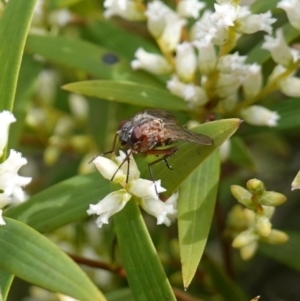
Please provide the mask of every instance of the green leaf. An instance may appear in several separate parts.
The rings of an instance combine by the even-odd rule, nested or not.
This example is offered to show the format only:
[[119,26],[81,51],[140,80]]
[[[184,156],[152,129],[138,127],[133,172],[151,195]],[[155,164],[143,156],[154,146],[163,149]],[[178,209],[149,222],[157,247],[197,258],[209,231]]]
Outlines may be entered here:
[[125,208],[114,216],[115,226],[120,249],[123,262],[134,299],[140,301],[167,300],[169,301],[176,300],[171,287],[162,267],[159,259],[143,220],[140,211],[136,202],[132,200],[126,204]]
[[206,269],[212,280],[215,288],[222,296],[226,301],[228,300],[241,301],[249,301],[249,298],[246,297],[243,292],[231,278],[226,274],[224,270],[222,270],[220,266],[219,266],[211,259],[207,257],[205,257],[204,266],[205,264]]
[[102,177],[98,172],[97,172],[83,176],[77,176],[61,182],[35,195],[24,203],[7,211],[5,215],[11,217],[15,218],[27,224],[41,232],[50,231],[72,222],[80,220],[88,216],[87,215],[86,211],[89,207],[89,204],[96,203],[110,192],[110,182]]
[[78,265],[54,244],[42,235],[23,223],[11,219],[5,218],[7,225],[0,227],[0,240],[1,244],[0,253],[0,267],[24,280],[52,291],[58,292],[73,297],[82,301],[100,300],[105,300],[104,296],[100,293],[84,272],[78,266]]
[[123,300],[130,301],[134,301],[131,291],[129,288],[120,288],[122,289],[117,289],[106,294],[105,295],[108,301],[125,301]]
[[259,253],[285,265],[299,272],[300,272],[300,233],[298,232],[284,231],[289,235],[289,240],[283,244],[273,245],[262,243],[259,246]]
[[125,80],[146,83],[161,86],[161,83],[149,74],[145,72],[139,71],[133,72],[129,61],[117,54],[111,51],[88,42],[77,39],[72,39],[63,37],[59,37],[35,35],[29,35],[26,44],[26,51],[32,53],[37,53],[51,61],[68,67],[85,71],[96,77],[107,79],[120,80]]
[[[162,186],[166,188],[169,194],[170,193],[177,189],[182,182],[210,155],[225,141],[231,137],[238,128],[241,122],[240,119],[225,119],[206,123],[194,128],[193,131],[206,135],[213,139],[215,145],[209,146],[205,146],[186,142],[178,143],[179,149],[172,157],[168,158],[168,161],[174,170],[170,170],[164,166],[162,166],[163,162],[154,165],[152,169],[155,179],[162,179]],[[143,173],[144,175],[148,174],[147,166],[143,166]]]
[[31,57],[24,55],[23,58],[19,76],[17,88],[13,113],[17,120],[18,121],[10,125],[9,138],[7,149],[16,149],[18,145],[19,140],[24,123],[25,119],[34,89],[34,85],[39,73],[41,69],[41,64],[37,62]]
[[5,301],[7,298],[7,296],[11,287],[12,282],[14,278],[15,277],[6,271],[2,269],[0,269],[0,301]]
[[7,4],[5,9],[0,19],[0,41],[2,41],[0,51],[0,64],[1,68],[0,77],[0,111],[6,109],[12,111],[16,89],[18,76],[19,71],[26,38],[29,28],[36,0],[18,1],[20,0],[10,0]]
[[300,112],[300,99],[288,99],[281,102],[276,103],[269,107],[272,110],[277,112],[281,116],[280,117],[277,128],[282,130],[295,129],[300,127],[300,118],[299,120]]
[[220,163],[218,150],[214,150],[216,151],[210,156],[198,167],[194,170],[182,184],[180,188],[178,207],[179,244],[182,267],[183,283],[185,288],[187,288],[195,274],[206,244],[212,220],[218,187]]
[[230,160],[240,167],[250,169],[248,170],[254,171],[256,170],[255,163],[252,157],[248,147],[241,137],[236,136],[231,139],[231,143]]
[[84,81],[72,83],[63,86],[63,89],[88,96],[102,98],[111,101],[113,101],[151,108],[157,108],[169,110],[189,110],[183,100],[176,96],[172,95],[169,91],[151,86],[131,82],[102,80],[91,80],[89,81]]

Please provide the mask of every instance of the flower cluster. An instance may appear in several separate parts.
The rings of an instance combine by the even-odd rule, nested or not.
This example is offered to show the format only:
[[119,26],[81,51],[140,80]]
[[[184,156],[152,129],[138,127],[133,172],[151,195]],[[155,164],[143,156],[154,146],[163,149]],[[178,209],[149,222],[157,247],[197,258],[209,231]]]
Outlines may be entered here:
[[[21,153],[17,152],[14,150],[10,150],[9,156],[5,161],[0,164],[0,225],[6,225],[2,217],[3,208],[7,205],[12,204],[16,204],[25,201],[26,197],[22,187],[30,183],[32,178],[28,177],[19,176],[18,173],[19,169],[24,165],[27,164],[27,160],[22,157]],[[15,117],[8,111],[4,111],[0,113],[0,157],[4,156],[4,150],[6,146],[8,139],[8,132],[10,124],[16,121]]]
[[[259,14],[253,14],[248,6],[240,6],[239,1],[225,0],[216,0],[214,11],[206,10],[200,15],[206,3],[195,0],[179,0],[174,11],[159,0],[149,1],[145,7],[141,2],[132,0],[106,0],[104,4],[105,10],[104,14],[107,18],[116,15],[129,20],[146,20],[148,29],[160,48],[161,54],[148,53],[142,47],[137,50],[132,65],[132,69],[142,69],[154,74],[166,74],[171,76],[166,85],[170,92],[182,98],[189,107],[201,109],[204,117],[207,109],[223,115],[239,115],[248,123],[252,125],[275,127],[280,117],[277,113],[259,105],[253,105],[274,91],[279,90],[287,96],[300,96],[300,79],[294,75],[299,65],[299,51],[289,48],[285,41],[281,30],[277,30],[276,37],[272,37],[272,25],[276,20],[269,11]],[[262,48],[268,50],[277,65],[267,79],[264,87],[261,67],[258,63],[246,64],[247,56],[241,56],[237,53],[230,53],[241,36],[263,31],[267,33]],[[286,11],[290,24],[300,31],[300,19],[299,14],[300,0],[283,0],[278,3],[277,7]]]
[[[108,219],[114,214],[123,209],[126,204],[131,198],[133,196],[138,200],[141,207],[150,214],[156,217],[158,224],[170,225],[172,220],[176,217],[177,212],[176,208],[178,193],[172,194],[166,202],[164,202],[159,199],[158,193],[164,192],[167,190],[161,186],[161,181],[159,180],[154,182],[140,178],[140,171],[139,171],[132,155],[129,158],[130,163],[129,164],[127,156],[124,152],[120,151],[120,156],[115,157],[115,161],[109,159],[98,155],[93,161],[96,167],[103,177],[121,185],[122,189],[114,191],[106,196],[95,205],[91,204],[87,212],[90,215],[94,214],[99,215],[95,223],[100,227],[104,224],[108,224]],[[129,167],[130,172],[127,180],[127,171]]]
[[252,179],[247,182],[247,189],[237,185],[231,185],[231,192],[238,202],[246,207],[245,209],[240,205],[235,205],[228,216],[226,232],[233,238],[232,246],[240,250],[241,257],[245,260],[250,259],[254,254],[258,246],[258,241],[260,240],[272,244],[278,244],[286,242],[288,238],[287,234],[278,230],[272,229],[271,219],[275,211],[275,207],[281,205],[286,201],[286,197],[282,194],[272,191],[266,191],[263,181]]

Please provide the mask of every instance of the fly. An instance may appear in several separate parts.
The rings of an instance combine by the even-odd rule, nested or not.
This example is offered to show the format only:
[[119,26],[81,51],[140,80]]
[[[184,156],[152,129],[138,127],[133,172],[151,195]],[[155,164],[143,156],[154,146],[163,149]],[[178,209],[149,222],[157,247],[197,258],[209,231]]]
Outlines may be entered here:
[[126,182],[128,182],[129,172],[129,165],[130,155],[140,153],[147,155],[151,155],[162,156],[159,158],[149,163],[148,164],[149,173],[153,182],[154,182],[154,178],[152,170],[152,166],[160,161],[164,161],[167,167],[172,170],[172,169],[167,160],[173,154],[179,150],[178,146],[172,146],[162,149],[156,149],[158,147],[171,145],[180,140],[198,144],[201,145],[213,145],[213,140],[209,137],[205,135],[192,132],[178,125],[176,117],[166,111],[155,109],[149,109],[138,113],[132,118],[120,123],[113,142],[112,150],[103,154],[114,153],[118,137],[122,148],[129,150],[125,158],[111,179],[112,180],[117,172],[126,161],[128,162],[127,175]]

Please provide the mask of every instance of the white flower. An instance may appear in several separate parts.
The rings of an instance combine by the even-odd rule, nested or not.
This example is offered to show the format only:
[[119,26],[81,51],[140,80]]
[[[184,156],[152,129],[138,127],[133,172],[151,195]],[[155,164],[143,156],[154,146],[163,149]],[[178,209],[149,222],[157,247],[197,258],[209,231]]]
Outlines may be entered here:
[[2,217],[3,210],[0,209],[0,226],[5,225],[6,224]]
[[211,73],[215,68],[216,67],[217,57],[215,48],[213,44],[209,42],[205,42],[203,43],[199,41],[194,41],[194,43],[193,43],[198,50],[198,67],[201,73],[202,74],[207,75]]
[[195,19],[198,19],[199,15],[199,13],[206,5],[205,3],[197,0],[182,0],[178,2],[177,7],[177,11],[180,16],[186,18],[191,17]]
[[290,76],[284,79],[283,79],[278,83],[280,91],[286,95],[292,97],[300,97],[300,80],[298,77]]
[[105,10],[104,13],[105,18],[109,18],[113,16],[119,16],[127,20],[132,21],[137,21],[144,20],[145,18],[144,14],[139,9],[138,5],[136,1],[126,0],[105,0],[104,3]]
[[71,93],[68,98],[69,106],[71,111],[73,115],[79,119],[83,120],[87,118],[89,114],[89,106],[86,98],[81,95],[73,93]]
[[175,13],[171,14],[167,14],[165,17],[165,26],[161,36],[160,35],[159,41],[162,46],[164,50],[170,52],[175,51],[176,47],[180,41],[181,39],[182,32],[182,28],[186,25],[186,20],[181,18],[180,16]]
[[30,183],[32,179],[28,177],[19,176],[17,173],[20,168],[27,163],[27,160],[20,155],[22,154],[10,149],[9,157],[0,165],[0,188],[3,192],[5,198],[11,203],[16,203],[23,202],[26,198],[24,192],[21,187],[26,185]]
[[240,56],[236,51],[235,53],[223,56],[219,59],[217,67],[222,73],[232,73],[233,71],[237,71],[241,73],[244,72],[245,67],[244,63],[247,57],[245,56]]
[[235,22],[238,16],[238,6],[235,5],[230,3],[226,3],[222,4],[214,4],[215,11],[210,17],[213,24],[215,24],[219,28],[227,29],[229,27],[234,26],[234,22]]
[[194,85],[195,84],[187,84],[183,83],[175,76],[173,76],[167,83],[167,87],[171,93],[182,98],[192,107],[196,105],[203,105],[208,102],[208,98],[205,91],[202,87]]
[[248,14],[248,15],[238,19],[238,23],[235,29],[239,32],[241,33],[250,34],[260,31],[264,31],[268,33],[270,35],[272,32],[272,27],[271,25],[276,22],[276,18],[272,18],[271,12],[267,11],[266,13],[258,14]]
[[162,33],[166,24],[165,17],[167,14],[174,13],[171,9],[162,2],[158,0],[154,0],[156,1],[148,2],[147,7],[145,14],[147,17],[147,27],[150,33],[151,33],[153,37],[158,38]]
[[222,143],[219,150],[220,152],[220,158],[221,162],[225,162],[228,158],[230,154],[231,148],[231,144],[230,140],[226,140],[223,144]]
[[180,79],[184,81],[185,82],[191,82],[193,79],[197,66],[197,58],[193,47],[190,43],[186,42],[183,43],[178,45],[177,45],[176,49],[175,66],[176,72]]
[[154,183],[151,181],[143,179],[138,179],[130,182],[128,186],[128,191],[132,194],[137,196],[141,198],[149,198],[158,199],[158,197],[157,193],[161,193],[166,191],[166,189],[161,186],[161,181],[159,180]]
[[293,57],[291,51],[286,43],[284,39],[282,30],[278,29],[276,32],[276,39],[271,36],[265,36],[265,41],[262,46],[262,49],[265,49],[269,51],[273,59],[276,63],[281,65],[287,67],[293,62]]
[[165,202],[163,202],[157,199],[147,198],[142,198],[141,201],[141,205],[145,211],[154,216],[157,218],[157,224],[164,224],[167,226],[169,226],[176,215],[177,212],[176,207],[178,197],[178,193],[174,193],[176,194],[171,195],[169,199]]
[[11,112],[7,111],[2,111],[0,114],[0,157],[2,157],[4,149],[7,143],[8,139],[8,135],[9,125],[17,120],[15,119],[14,115]]
[[168,74],[172,71],[172,67],[166,60],[163,56],[156,54],[146,52],[143,48],[139,48],[135,53],[136,60],[131,61],[131,67],[134,69],[142,69],[154,74]]
[[243,85],[242,83],[244,93],[246,98],[251,98],[257,95],[260,91],[262,87],[263,81],[262,77],[261,66],[255,63],[254,64],[248,65],[246,69],[246,72],[244,76]]
[[279,8],[283,9],[286,13],[289,21],[292,26],[298,30],[300,30],[300,1],[298,0],[282,0],[277,4],[277,8]]
[[121,169],[119,169],[119,166],[113,161],[107,158],[100,156],[95,157],[92,161],[96,167],[103,177],[111,181],[113,176],[113,182],[118,183],[124,183],[126,179],[126,173]]
[[[103,157],[96,157],[93,162],[104,177],[110,180],[112,176],[116,173],[115,177],[118,177],[118,180],[113,182],[118,182],[123,188],[117,191],[111,193],[104,198],[95,205],[91,204],[87,212],[90,215],[95,214],[99,215],[96,221],[98,227],[108,223],[109,217],[123,209],[123,208],[133,195],[140,199],[140,203],[145,210],[159,219],[158,223],[164,223],[170,225],[170,217],[166,217],[169,213],[175,215],[176,211],[173,199],[172,198],[168,204],[162,202],[159,198],[158,194],[167,190],[161,186],[161,181],[159,180],[154,182],[152,181],[139,178],[140,173],[131,154],[130,159],[128,184],[126,182],[128,163],[124,161],[127,155],[120,151],[120,156],[115,158],[119,165],[114,162],[113,161]],[[119,166],[124,162],[124,163],[119,169]]]
[[51,12],[49,15],[49,22],[51,25],[55,25],[60,27],[64,27],[65,26],[71,21],[73,17],[69,9],[61,9],[60,10],[56,10],[52,11]]
[[241,110],[241,115],[244,120],[248,123],[252,125],[261,126],[267,126],[272,127],[277,126],[278,122],[278,121],[280,117],[277,112],[272,111],[267,109],[267,108],[257,105],[252,105],[245,109]]
[[108,224],[108,219],[114,214],[118,212],[123,209],[127,202],[130,200],[131,196],[129,193],[127,193],[125,189],[120,189],[109,194],[95,205],[91,204],[88,210],[87,211],[88,215],[90,215],[95,214],[100,216],[96,219],[96,223],[98,227],[102,227],[103,224]]

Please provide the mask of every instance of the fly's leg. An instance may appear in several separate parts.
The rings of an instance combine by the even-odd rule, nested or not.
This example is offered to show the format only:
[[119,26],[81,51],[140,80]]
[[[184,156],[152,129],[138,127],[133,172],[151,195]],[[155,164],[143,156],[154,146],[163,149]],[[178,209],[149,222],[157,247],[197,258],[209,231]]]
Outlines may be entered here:
[[149,163],[148,164],[148,168],[150,175],[151,179],[153,182],[155,186],[155,190],[158,196],[157,186],[156,188],[152,167],[153,165],[161,161],[164,161],[167,167],[171,170],[173,170],[173,169],[169,164],[167,160],[167,158],[168,158],[176,152],[178,151],[178,147],[173,147],[169,148],[160,150],[151,150],[147,151],[147,155],[151,154],[154,155],[163,155],[162,157],[156,160]]
[[130,155],[132,154],[132,150],[130,150],[130,151],[126,153],[126,156],[113,175],[111,179],[112,182],[114,178],[117,173],[126,161],[127,161],[128,165],[127,165],[126,182],[127,184],[128,182],[129,177],[130,161]]

